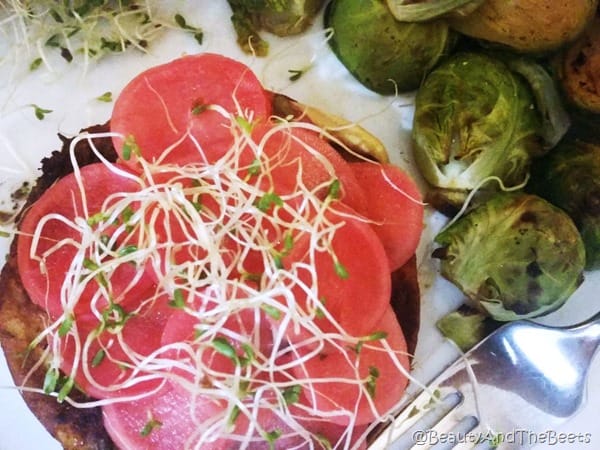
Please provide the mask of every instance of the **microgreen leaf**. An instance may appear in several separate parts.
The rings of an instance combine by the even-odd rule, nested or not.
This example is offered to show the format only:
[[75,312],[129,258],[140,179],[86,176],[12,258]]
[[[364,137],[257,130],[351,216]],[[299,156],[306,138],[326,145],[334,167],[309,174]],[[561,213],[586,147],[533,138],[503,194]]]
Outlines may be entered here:
[[108,219],[108,214],[104,212],[100,211],[88,217],[87,221],[86,221],[89,226],[93,226],[104,221]]
[[373,398],[375,398],[376,390],[376,382],[380,375],[379,370],[374,366],[369,366],[369,375],[365,383],[365,387],[369,395]]
[[256,206],[260,211],[266,212],[273,206],[279,206],[279,207],[283,206],[283,200],[278,195],[273,192],[267,192],[256,201]]
[[120,305],[112,303],[102,312],[102,325],[107,328],[114,329],[120,326],[123,326],[130,317]]
[[295,81],[299,80],[304,73],[304,71],[303,70],[295,69],[291,69],[287,72],[290,73],[289,80],[291,81]]
[[320,433],[317,433],[315,437],[325,450],[332,450],[333,448],[331,443],[329,439]]
[[130,160],[133,155],[140,156],[141,153],[138,145],[133,135],[128,135],[125,139],[123,144],[122,151],[122,156],[124,160]]
[[36,58],[30,63],[29,68],[30,71],[33,71],[39,68],[41,65],[43,61],[41,57],[37,57],[39,58]]
[[169,306],[176,308],[184,308],[186,304],[186,301],[182,290],[178,288],[176,290],[175,288],[173,295],[173,299],[169,301]]
[[112,102],[112,92],[109,91],[105,92],[96,98],[99,101],[108,103]]
[[232,425],[233,424],[234,424],[239,416],[241,411],[237,405],[234,405],[229,416],[228,420],[228,424]]
[[35,117],[39,120],[44,120],[45,116],[48,114],[52,113],[53,111],[49,109],[45,109],[37,105],[33,104],[29,106],[34,107],[34,111]]
[[337,261],[334,264],[335,271],[338,276],[342,279],[346,279],[350,276],[346,268],[341,262]]
[[141,437],[146,437],[150,435],[153,431],[161,426],[162,426],[162,422],[161,422],[154,418],[150,418],[146,424],[144,426],[140,432]]
[[276,320],[279,320],[281,317],[281,311],[277,308],[271,305],[270,305],[263,303],[262,305],[261,303],[261,308],[265,313],[271,317]]
[[62,322],[58,330],[58,333],[59,337],[65,337],[69,332],[72,328],[74,322],[74,318],[72,314],[69,314]]
[[252,162],[248,169],[248,174],[254,176],[260,174],[261,170],[261,164],[260,159],[256,158],[252,161]]
[[118,255],[121,256],[126,256],[131,254],[137,251],[138,249],[139,248],[135,245],[128,245],[124,247],[120,249],[119,248]]
[[341,194],[341,185],[339,179],[334,179],[329,186],[328,195],[331,199],[339,199]]
[[251,122],[250,122],[245,118],[241,116],[236,116],[235,120],[242,130],[249,134],[252,132],[253,126]]
[[67,397],[72,390],[74,386],[74,380],[72,377],[68,377],[58,393],[57,401],[60,403]]
[[279,438],[282,434],[281,430],[277,429],[268,432],[264,432],[264,439],[268,442],[269,448],[270,450],[274,450],[275,448],[275,443]]
[[195,27],[189,25],[184,17],[180,14],[175,14],[174,19],[175,23],[181,28],[192,33],[192,34],[200,46],[203,42],[203,32],[201,28]]
[[219,353],[229,358],[235,362],[239,361],[237,355],[235,348],[228,342],[226,338],[221,337],[217,337],[213,339],[212,344],[213,348]]
[[296,403],[299,401],[302,390],[302,385],[295,385],[286,388],[282,391],[282,395],[287,405],[291,405]]
[[59,372],[57,368],[51,367],[46,372],[43,384],[43,389],[44,393],[49,394],[55,391],[59,377]]
[[104,359],[106,355],[104,349],[99,349],[95,355],[94,356],[91,362],[91,367],[98,367]]

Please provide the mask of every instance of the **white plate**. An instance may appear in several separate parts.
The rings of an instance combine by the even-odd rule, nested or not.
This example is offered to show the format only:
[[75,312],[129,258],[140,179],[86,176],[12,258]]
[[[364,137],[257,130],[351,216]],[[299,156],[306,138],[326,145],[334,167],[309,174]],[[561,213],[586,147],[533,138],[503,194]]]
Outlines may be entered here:
[[[182,2],[162,2],[163,6],[172,5],[179,8],[190,24],[199,25],[204,31],[204,43],[200,47],[191,35],[175,30],[168,32],[143,55],[135,51],[109,57],[91,65],[85,71],[80,63],[65,64],[59,57],[53,63],[51,72],[43,68],[33,73],[8,64],[0,65],[0,152],[3,156],[0,165],[0,192],[4,200],[0,209],[7,210],[10,193],[23,182],[35,180],[41,158],[60,147],[57,132],[70,136],[87,126],[106,121],[110,116],[112,104],[100,102],[96,98],[109,90],[115,98],[126,83],[141,70],[173,59],[185,53],[217,52],[239,59],[251,67],[266,87],[361,124],[384,142],[393,161],[418,177],[412,163],[409,138],[412,115],[412,96],[382,97],[365,89],[354,80],[327,47],[320,18],[309,32],[300,37],[280,39],[265,35],[271,44],[270,57],[266,59],[254,58],[242,53],[237,46],[229,20],[230,11],[224,1],[204,0],[193,2],[193,7]],[[434,326],[435,320],[460,305],[462,295],[452,286],[438,276],[435,263],[429,258],[432,238],[445,221],[440,215],[429,212],[422,244],[418,252],[421,284],[423,294],[422,325],[415,363],[433,367],[446,355],[434,352],[444,342]],[[0,450],[58,449],[58,445],[45,431],[25,406],[13,384],[4,359],[0,353]],[[520,432],[533,440],[566,438],[580,433],[590,438],[589,448],[600,448],[600,436],[594,415],[600,406],[600,357],[592,367],[588,405],[578,416],[559,430],[548,430],[547,434],[529,436],[526,429]],[[546,323],[567,324],[579,322],[600,309],[600,275],[589,273],[586,282],[562,310],[544,319]],[[53,110],[41,121],[35,118],[31,104]],[[308,69],[297,82],[290,82],[288,70]],[[6,253],[8,241],[2,238],[0,251]],[[547,445],[538,448],[568,448],[563,444]]]

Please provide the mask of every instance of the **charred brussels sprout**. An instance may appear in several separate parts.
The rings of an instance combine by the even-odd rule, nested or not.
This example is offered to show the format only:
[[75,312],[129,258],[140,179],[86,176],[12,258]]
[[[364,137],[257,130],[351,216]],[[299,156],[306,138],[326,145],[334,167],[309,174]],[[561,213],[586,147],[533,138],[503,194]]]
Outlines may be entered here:
[[328,5],[325,21],[327,26],[334,30],[330,43],[333,51],[354,77],[369,89],[384,95],[413,90],[417,88],[425,76],[453,45],[455,38],[444,21],[434,21],[423,23],[406,23],[397,21],[386,6],[385,0],[335,0]]
[[593,23],[575,43],[558,56],[557,73],[559,81],[572,113],[574,124],[579,135],[594,139],[600,143],[600,137],[597,132],[597,128],[600,124],[600,16],[597,16]]
[[310,26],[315,16],[324,4],[324,0],[227,0],[233,12],[231,19],[237,34],[238,43],[245,52],[255,54],[259,56],[266,56],[268,52],[268,44],[259,36],[259,31],[264,30],[280,36],[286,36],[298,34]]
[[496,320],[503,321],[540,316],[559,308],[582,282],[585,254],[581,238],[573,222],[566,213],[537,196],[521,193],[499,193],[477,207],[436,236],[436,242],[442,246],[434,251],[434,256],[441,258],[441,274],[459,287],[475,306]]
[[594,15],[598,4],[598,0],[487,0],[473,12],[463,17],[455,17],[451,19],[451,26],[460,33],[495,44],[506,46],[519,52],[534,53],[544,53],[555,50],[575,40],[584,30]]
[[511,72],[505,64],[486,55],[475,53],[459,53],[447,60],[431,72],[417,93],[413,126],[414,155],[417,166],[428,182],[444,197],[444,191],[450,203],[462,198],[460,194],[478,188],[484,181],[494,177],[499,178],[506,187],[519,185],[525,181],[528,175],[531,158],[544,152],[539,135],[541,124],[532,93],[522,78]]
[[586,269],[600,269],[600,145],[585,142],[572,138],[564,140],[544,158],[535,162],[532,168],[532,176],[528,189],[566,211],[574,221],[582,236],[586,250]]

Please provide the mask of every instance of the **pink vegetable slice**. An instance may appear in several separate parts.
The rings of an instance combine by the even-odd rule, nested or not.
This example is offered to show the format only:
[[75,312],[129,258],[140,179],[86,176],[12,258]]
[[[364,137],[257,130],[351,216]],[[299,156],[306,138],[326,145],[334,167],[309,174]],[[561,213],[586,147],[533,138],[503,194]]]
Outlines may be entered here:
[[[391,288],[390,271],[386,255],[380,240],[368,223],[353,210],[340,202],[333,202],[324,214],[325,220],[337,227],[331,239],[326,233],[322,242],[318,242],[316,248],[312,233],[300,236],[295,242],[288,256],[283,259],[287,269],[295,271],[300,282],[292,288],[297,302],[304,313],[316,313],[315,322],[324,332],[336,330],[322,310],[327,310],[349,335],[360,336],[367,335],[387,309],[390,300]],[[292,340],[307,338],[302,332],[296,337],[289,335]],[[316,295],[307,293],[316,282]],[[314,274],[304,266],[314,263]],[[309,254],[312,247],[314,255]]]
[[[275,192],[279,194],[288,194],[306,190],[314,191],[321,200],[328,194],[333,182],[339,182],[339,191],[336,195],[350,206],[360,211],[366,207],[366,198],[350,166],[333,147],[314,131],[298,127],[286,127],[275,128],[271,125],[265,124],[256,127],[251,136],[256,143],[263,142],[261,159],[268,170],[267,175],[272,181]],[[303,185],[301,188],[297,185],[300,180]]]
[[129,449],[178,450],[185,448],[194,448],[193,444],[202,439],[202,433],[207,433],[201,448],[205,450],[225,450],[230,448],[226,443],[210,432],[210,427],[217,422],[225,409],[223,402],[202,396],[190,396],[181,391],[174,389],[167,382],[159,392],[139,400],[128,402],[111,404],[103,407],[104,426],[115,443],[119,448]]
[[166,150],[174,146],[163,161],[167,163],[213,162],[224,154],[234,141],[231,132],[231,118],[223,116],[223,112],[210,109],[215,106],[234,116],[243,116],[247,121],[264,120],[271,114],[271,99],[251,70],[243,64],[227,57],[210,53],[182,57],[145,71],[132,80],[124,89],[116,101],[111,120],[111,131],[121,135],[113,139],[114,145],[122,160],[136,168],[137,150],[148,162],[160,158]]
[[415,253],[422,233],[424,208],[420,191],[413,179],[401,169],[391,164],[379,164],[363,162],[350,164],[368,199],[365,215],[374,222],[373,227],[383,244],[389,259],[390,267],[392,272],[404,265]]
[[[77,253],[82,234],[75,223],[76,219],[85,222],[100,212],[107,198],[114,194],[124,195],[138,191],[140,186],[134,179],[128,178],[110,169],[102,163],[95,163],[81,168],[81,177],[87,208],[86,217],[82,193],[76,177],[73,173],[66,176],[44,192],[26,213],[21,223],[17,249],[19,273],[24,286],[33,302],[45,308],[53,319],[60,317],[64,310],[61,300],[61,290],[65,282],[74,275],[70,267]],[[129,292],[144,291],[152,287],[156,281],[156,276],[149,266],[140,267],[128,262],[121,263],[109,274],[100,274],[94,279],[89,280],[83,292],[73,295],[78,300],[73,312],[77,315],[90,313],[90,301],[99,288],[100,277],[106,276],[106,280],[110,282],[110,289],[113,303],[122,303]],[[134,244],[137,236],[135,232],[121,234],[117,241],[122,251]],[[43,224],[35,252],[36,259],[31,257],[31,249],[34,242],[33,236],[44,217],[52,217]],[[107,299],[99,299],[97,308],[107,304]],[[108,227],[105,237],[109,237],[116,227]],[[116,165],[115,169],[127,172],[126,168]],[[107,255],[104,261],[109,262],[113,256]],[[69,280],[76,284],[78,280]],[[92,257],[89,253],[84,258]],[[38,259],[43,258],[43,264]]]
[[[161,332],[173,309],[168,306],[168,296],[164,295],[152,300],[151,292],[140,293],[135,302],[141,305],[133,311],[126,311],[116,305],[106,309],[102,319],[91,316],[77,318],[71,332],[63,337],[54,334],[50,338],[51,345],[55,339],[60,339],[61,355],[61,369],[71,377],[75,368],[74,379],[77,385],[89,395],[96,398],[114,398],[141,394],[157,388],[162,381],[162,377],[155,377],[151,380],[143,380],[139,377],[151,376],[151,371],[145,370],[141,361],[161,347]],[[87,352],[82,353],[85,343],[89,339]],[[89,375],[84,371],[83,366],[87,367]]]
[[[264,316],[264,312],[246,303],[247,299],[246,294],[240,289],[230,288],[224,297],[219,292],[219,288],[212,286],[202,290],[188,306],[192,310],[178,309],[170,316],[162,333],[161,340],[162,345],[185,343],[185,350],[180,347],[169,351],[164,355],[179,362],[179,366],[186,366],[187,370],[180,368],[173,368],[173,373],[178,377],[173,379],[172,383],[177,389],[188,390],[195,384],[232,379],[237,367],[245,367],[253,377],[261,376],[255,366],[265,363],[265,359],[271,352],[273,344],[273,332],[270,324]],[[194,374],[205,374],[202,380],[196,379]],[[223,312],[228,308],[234,308],[225,316]]]
[[[363,425],[371,422],[385,413],[399,401],[406,387],[409,364],[404,335],[390,306],[371,330],[370,339],[366,339],[358,350],[349,348],[345,344],[337,345],[327,343],[322,351],[316,353],[308,347],[297,348],[297,358],[308,358],[305,362],[296,366],[293,373],[302,385],[302,403],[318,411],[332,413],[331,421],[340,425],[347,425],[352,417],[356,425]],[[391,350],[386,349],[381,338],[383,334]]]

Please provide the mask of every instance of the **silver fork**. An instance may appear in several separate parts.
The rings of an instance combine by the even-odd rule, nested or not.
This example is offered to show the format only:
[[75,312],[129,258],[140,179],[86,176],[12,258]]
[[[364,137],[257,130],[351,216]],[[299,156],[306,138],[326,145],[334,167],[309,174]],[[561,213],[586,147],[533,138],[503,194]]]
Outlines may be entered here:
[[[500,449],[528,448],[539,442],[555,440],[554,430],[578,411],[583,403],[588,369],[600,342],[600,312],[590,319],[576,326],[562,328],[545,326],[526,321],[513,322],[502,326],[442,372],[398,414],[391,424],[381,431],[369,446],[369,450],[402,450],[412,448],[432,448],[436,450],[453,448]],[[571,437],[580,447],[590,439],[589,434]]]

